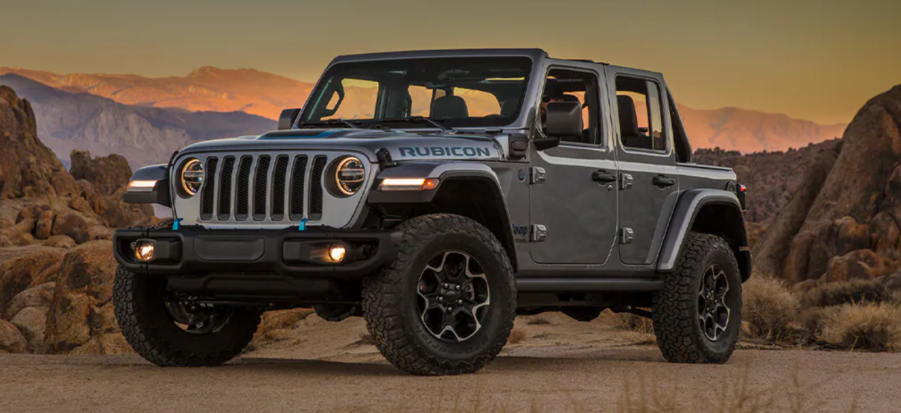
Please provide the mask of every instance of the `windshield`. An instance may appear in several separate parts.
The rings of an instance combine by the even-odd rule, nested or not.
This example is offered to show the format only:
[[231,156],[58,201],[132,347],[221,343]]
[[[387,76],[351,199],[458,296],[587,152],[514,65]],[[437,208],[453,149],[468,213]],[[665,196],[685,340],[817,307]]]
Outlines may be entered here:
[[[464,127],[496,127],[510,124],[518,117],[531,70],[531,60],[523,57],[493,57],[489,58],[444,58],[392,60],[337,64],[328,70],[312,95],[308,107],[304,110],[301,124],[314,124],[334,120],[328,124],[365,127],[382,126],[393,128],[415,128],[422,129]],[[338,124],[337,119],[352,121]]]

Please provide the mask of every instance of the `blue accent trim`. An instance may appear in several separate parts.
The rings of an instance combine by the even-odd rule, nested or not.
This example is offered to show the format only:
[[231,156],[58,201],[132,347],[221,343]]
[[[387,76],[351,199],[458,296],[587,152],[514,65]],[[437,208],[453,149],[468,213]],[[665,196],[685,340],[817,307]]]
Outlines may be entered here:
[[305,231],[306,227],[306,223],[308,220],[308,218],[303,218],[300,222],[298,226],[298,231]]
[[184,219],[180,218],[173,221],[172,229],[173,231],[177,231],[179,229],[180,225],[180,222]]
[[285,136],[281,135],[277,136],[263,136],[259,139],[265,140],[272,139],[309,139],[322,138],[327,137],[332,134],[344,131],[347,131],[347,129],[337,129],[333,130],[326,130],[319,133],[315,135],[306,135],[299,130],[297,135],[291,136]]

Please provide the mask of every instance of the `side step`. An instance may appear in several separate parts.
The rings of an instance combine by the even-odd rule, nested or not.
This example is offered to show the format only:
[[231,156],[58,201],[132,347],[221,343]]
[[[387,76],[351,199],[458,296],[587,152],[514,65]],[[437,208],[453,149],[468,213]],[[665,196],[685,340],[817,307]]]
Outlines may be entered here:
[[590,279],[578,278],[522,278],[516,280],[517,292],[647,292],[660,291],[665,287],[662,279],[649,279],[617,278],[603,279],[594,278]]

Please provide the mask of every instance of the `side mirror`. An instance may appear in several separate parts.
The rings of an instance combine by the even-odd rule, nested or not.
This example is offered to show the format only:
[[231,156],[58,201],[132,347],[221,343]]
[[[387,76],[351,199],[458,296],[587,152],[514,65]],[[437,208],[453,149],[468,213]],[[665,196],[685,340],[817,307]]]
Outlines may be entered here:
[[549,102],[547,106],[545,131],[547,135],[559,138],[562,137],[577,137],[581,139],[583,130],[582,113],[582,105],[578,102]]
[[291,109],[283,109],[279,117],[278,124],[278,130],[286,130],[291,129],[294,123],[302,111],[302,108],[295,108]]

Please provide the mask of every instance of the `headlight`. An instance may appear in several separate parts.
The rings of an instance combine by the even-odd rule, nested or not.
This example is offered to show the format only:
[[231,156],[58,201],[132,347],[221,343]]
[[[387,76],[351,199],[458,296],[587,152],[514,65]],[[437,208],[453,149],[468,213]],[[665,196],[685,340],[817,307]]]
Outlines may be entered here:
[[178,173],[180,185],[179,192],[186,197],[192,197],[198,192],[203,183],[204,177],[204,173],[203,166],[200,160],[192,158],[184,162],[180,168]]
[[357,157],[349,156],[339,160],[335,169],[335,181],[338,191],[345,196],[350,196],[358,192],[365,180],[365,168],[362,162]]

